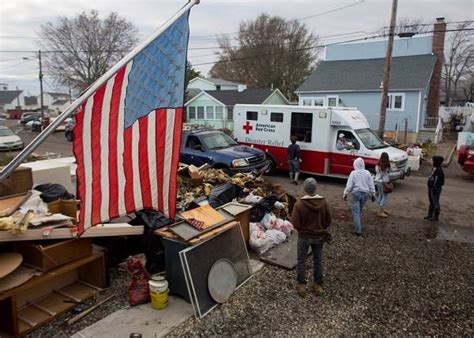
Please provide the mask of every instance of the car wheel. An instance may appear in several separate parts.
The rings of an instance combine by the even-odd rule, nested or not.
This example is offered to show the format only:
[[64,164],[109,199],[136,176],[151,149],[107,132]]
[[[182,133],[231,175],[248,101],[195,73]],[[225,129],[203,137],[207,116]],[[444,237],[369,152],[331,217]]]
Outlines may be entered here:
[[65,136],[68,141],[71,142],[73,141],[73,133],[71,132],[66,132]]
[[269,161],[269,165],[268,169],[263,173],[266,175],[271,175],[275,174],[276,170],[277,170],[275,161],[271,158],[269,158],[268,161]]

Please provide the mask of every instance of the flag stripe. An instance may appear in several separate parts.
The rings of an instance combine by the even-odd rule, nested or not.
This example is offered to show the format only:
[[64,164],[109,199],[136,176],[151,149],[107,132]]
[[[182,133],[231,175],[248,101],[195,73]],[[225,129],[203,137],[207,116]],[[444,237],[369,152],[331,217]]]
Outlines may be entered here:
[[147,147],[150,154],[148,157],[149,177],[150,181],[150,192],[151,198],[152,208],[158,209],[158,194],[157,177],[156,173],[157,171],[156,162],[156,158],[152,152],[154,152],[157,144],[156,127],[156,111],[154,111],[149,114],[148,131],[147,133],[148,137],[148,142]]
[[109,214],[109,218],[113,218],[119,216],[118,201],[118,168],[117,164],[118,160],[117,158],[118,116],[118,110],[121,98],[121,88],[123,81],[125,70],[124,68],[118,71],[115,77],[110,105],[109,129],[107,134],[108,138],[108,145],[109,153],[108,160],[109,182],[109,206],[108,210]]
[[108,144],[109,136],[108,132],[112,93],[115,80],[115,75],[110,82],[109,80],[106,85],[103,102],[101,109],[101,114],[97,114],[101,117],[100,126],[100,164],[101,162],[100,173],[101,199],[100,217],[99,221],[110,220],[108,204],[109,206],[109,186],[110,186],[108,170],[108,159],[109,149]]
[[164,163],[165,141],[166,127],[166,123],[162,123],[166,120],[166,109],[158,109],[156,119],[156,126],[157,144],[156,148],[157,168],[156,172],[159,191],[158,198],[158,209],[163,211],[163,185],[164,179],[163,175],[164,171]]
[[163,205],[164,209],[163,210],[166,215],[169,215],[169,197],[170,179],[169,181],[171,170],[173,141],[174,127],[175,109],[166,109],[166,128],[165,147],[164,158],[164,183],[162,191],[163,193]]
[[131,126],[132,132],[132,150],[131,154],[132,156],[132,165],[133,177],[135,181],[133,185],[133,196],[135,203],[135,209],[139,210],[143,208],[143,204],[142,197],[140,179],[141,179],[140,174],[139,151],[139,122],[137,121]]
[[83,141],[84,163],[84,181],[85,181],[83,193],[82,195],[83,197],[84,228],[89,228],[92,224],[91,220],[92,202],[92,172],[91,149],[91,132],[92,132],[90,128],[91,124],[92,116],[91,114],[95,95],[94,97],[89,98],[85,106],[84,112],[84,116],[83,135],[82,133]]
[[174,125],[173,144],[172,159],[170,177],[170,189],[169,194],[170,198],[169,217],[174,219],[175,213],[175,207],[173,204],[177,195],[177,172],[180,154],[181,138],[182,124],[183,114],[184,110],[181,108],[177,108],[175,115]]
[[139,140],[138,144],[139,158],[139,166],[140,180],[143,208],[150,208],[152,207],[150,187],[149,167],[148,154],[148,117],[144,118],[139,118]]
[[127,214],[126,200],[125,189],[125,181],[126,183],[124,160],[123,156],[125,147],[124,146],[124,137],[125,135],[124,128],[125,100],[128,78],[130,72],[134,62],[130,62],[127,66],[125,70],[124,78],[121,90],[121,96],[119,109],[118,122],[117,152],[118,180],[118,195],[119,201],[118,205],[119,213],[119,217]]
[[[76,172],[76,178],[77,182],[76,193],[78,199],[83,200],[84,198],[84,187],[85,181],[83,144],[82,140],[83,128],[84,108],[84,104],[82,108],[76,116],[76,123],[73,131],[74,137],[73,150],[76,160],[77,165]],[[79,231],[81,234],[84,230],[84,217],[83,208],[81,208],[79,218]]]
[[133,169],[132,160],[133,162],[132,153],[132,126],[124,130],[124,141],[123,164],[125,179],[124,196],[126,211],[128,213],[132,213],[135,209],[135,204],[133,184],[134,177],[133,176]]

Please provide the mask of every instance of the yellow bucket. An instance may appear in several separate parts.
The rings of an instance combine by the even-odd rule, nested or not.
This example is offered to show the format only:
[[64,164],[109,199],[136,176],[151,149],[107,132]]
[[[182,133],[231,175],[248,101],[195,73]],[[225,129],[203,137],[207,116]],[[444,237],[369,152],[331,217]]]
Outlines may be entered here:
[[150,280],[149,283],[150,292],[151,300],[151,306],[156,309],[163,309],[167,307],[168,303],[168,284],[166,280],[160,280],[158,281],[154,280]]

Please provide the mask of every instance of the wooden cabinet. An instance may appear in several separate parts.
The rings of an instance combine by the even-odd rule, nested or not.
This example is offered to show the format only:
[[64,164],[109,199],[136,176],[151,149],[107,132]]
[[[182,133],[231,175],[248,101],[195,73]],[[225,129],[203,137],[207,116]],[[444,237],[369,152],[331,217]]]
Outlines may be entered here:
[[0,312],[2,319],[0,323],[0,337],[7,336],[23,336],[75,306],[74,303],[63,301],[82,301],[92,297],[102,289],[107,287],[109,282],[105,257],[102,251],[94,251],[90,256],[82,258],[61,267],[48,271],[20,286],[0,294]]

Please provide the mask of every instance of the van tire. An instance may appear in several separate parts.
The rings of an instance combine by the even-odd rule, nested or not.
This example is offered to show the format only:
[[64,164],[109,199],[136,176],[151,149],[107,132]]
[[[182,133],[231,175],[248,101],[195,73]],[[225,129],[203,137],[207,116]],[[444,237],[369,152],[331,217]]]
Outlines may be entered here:
[[277,169],[275,160],[270,156],[268,155],[267,154],[270,165],[268,169],[264,174],[265,175],[272,175],[276,173]]
[[219,169],[223,171],[227,175],[232,177],[233,175],[233,174],[229,167],[226,166],[222,164],[218,164],[218,165],[211,167],[214,169],[219,170]]

